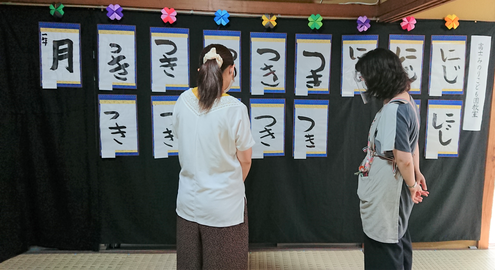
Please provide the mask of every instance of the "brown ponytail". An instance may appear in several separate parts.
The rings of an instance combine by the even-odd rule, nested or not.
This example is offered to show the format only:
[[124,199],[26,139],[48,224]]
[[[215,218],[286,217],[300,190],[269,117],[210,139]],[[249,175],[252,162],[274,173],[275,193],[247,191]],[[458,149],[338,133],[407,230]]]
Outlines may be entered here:
[[222,93],[223,80],[223,76],[222,71],[219,67],[215,59],[206,61],[206,63],[200,66],[199,74],[198,79],[198,85],[199,103],[201,110],[205,111],[209,111],[217,98],[221,97]]
[[[217,99],[221,98],[223,89],[223,71],[228,67],[234,64],[233,57],[229,49],[222,45],[218,44],[211,44],[203,49],[200,55],[200,63],[199,74],[197,82],[198,87],[199,103],[200,109],[207,112],[209,111]],[[219,54],[223,61],[222,67],[219,67],[215,59],[207,60],[204,64],[203,61],[204,55],[210,51],[212,47],[216,48],[217,54]]]

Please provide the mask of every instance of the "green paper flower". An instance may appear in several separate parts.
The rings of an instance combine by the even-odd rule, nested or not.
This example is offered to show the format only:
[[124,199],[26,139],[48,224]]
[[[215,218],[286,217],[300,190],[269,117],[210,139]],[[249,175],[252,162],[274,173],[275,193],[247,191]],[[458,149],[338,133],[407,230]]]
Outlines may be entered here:
[[312,29],[320,29],[323,24],[322,22],[322,18],[320,14],[315,14],[317,15],[312,14],[312,15],[308,17],[308,22],[309,20],[308,26]]
[[50,14],[53,16],[60,18],[64,15],[64,10],[63,12],[64,5],[61,3],[57,3],[55,4],[51,4],[49,8],[50,8]]

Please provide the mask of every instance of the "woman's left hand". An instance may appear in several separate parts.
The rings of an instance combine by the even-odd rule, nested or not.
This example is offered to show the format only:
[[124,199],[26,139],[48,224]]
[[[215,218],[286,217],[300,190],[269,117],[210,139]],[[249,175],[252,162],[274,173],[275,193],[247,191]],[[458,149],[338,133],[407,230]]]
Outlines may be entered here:
[[424,175],[420,172],[416,172],[415,175],[416,180],[418,184],[421,188],[421,196],[428,197],[429,193],[427,190],[426,180],[425,179]]
[[417,179],[415,179],[418,184],[423,188],[421,189],[427,192],[427,188],[426,181],[424,175],[420,172],[415,172],[415,178]]

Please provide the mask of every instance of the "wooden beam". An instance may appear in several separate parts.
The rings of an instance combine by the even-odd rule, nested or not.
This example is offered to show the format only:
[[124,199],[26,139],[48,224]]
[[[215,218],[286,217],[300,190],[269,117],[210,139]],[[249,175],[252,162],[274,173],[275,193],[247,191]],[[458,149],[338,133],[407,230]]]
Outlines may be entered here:
[[413,241],[412,246],[414,250],[418,250],[439,249],[467,249],[471,246],[476,246],[477,242],[476,240],[460,240],[458,241],[452,241],[430,242],[414,242]]
[[411,15],[425,10],[448,2],[453,0],[388,0],[380,5],[378,12],[379,21],[384,22],[392,22],[400,20],[403,18]]
[[481,223],[481,232],[480,239],[478,243],[478,249],[488,249],[489,245],[489,241],[490,223],[492,216],[493,197],[494,193],[495,171],[495,90],[495,80],[494,85],[492,91],[491,108],[491,112],[489,116],[489,127],[487,149],[486,155],[485,174],[485,179],[483,191],[482,216]]
[[[347,5],[331,4],[301,3],[287,2],[283,3],[268,1],[205,0],[170,0],[166,1],[156,0],[143,0],[139,1],[131,0],[120,0],[118,4],[125,8],[160,9],[166,6],[176,9],[178,11],[187,11],[214,12],[220,9],[228,10],[231,14],[257,14],[261,16],[266,13],[285,16],[300,16],[307,17],[312,14],[319,14],[323,17],[342,18],[356,18],[360,16],[365,15],[371,18],[376,17],[378,13],[378,5],[371,6],[369,5]],[[63,4],[67,6],[73,5],[105,7],[109,4],[108,0],[64,0]],[[18,1],[7,1],[13,3],[43,4],[50,5],[54,0],[22,0]],[[2,0],[0,2],[8,2]]]

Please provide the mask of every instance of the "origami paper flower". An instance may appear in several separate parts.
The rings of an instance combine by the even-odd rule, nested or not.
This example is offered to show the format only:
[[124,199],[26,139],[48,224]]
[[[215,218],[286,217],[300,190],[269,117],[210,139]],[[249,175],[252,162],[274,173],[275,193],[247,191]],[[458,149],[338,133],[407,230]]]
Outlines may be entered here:
[[121,20],[124,15],[122,14],[123,8],[118,4],[112,5],[114,4],[110,4],[106,9],[108,12],[107,11],[107,16],[112,20],[118,19],[116,20]]
[[309,21],[308,25],[310,28],[311,29],[321,29],[319,28],[323,25],[322,21],[322,18],[320,14],[315,14],[317,15],[312,14],[312,15],[308,17],[308,21]]
[[177,20],[176,17],[177,13],[174,8],[170,8],[164,7],[161,11],[162,13],[161,18],[164,23],[168,23],[172,24]]
[[60,3],[55,3],[51,4],[49,8],[50,8],[50,14],[55,17],[60,18],[64,15],[64,10],[63,12],[64,5],[59,2]]
[[357,28],[359,31],[360,32],[366,31],[371,27],[370,22],[370,20],[366,17],[368,16],[360,16],[357,20]]
[[403,18],[403,20],[400,24],[403,30],[411,31],[412,30],[415,28],[416,21],[414,17],[410,16],[409,17]]
[[450,14],[445,17],[445,21],[446,21],[445,25],[448,29],[452,29],[452,28],[456,29],[459,25],[459,21],[458,23],[459,18],[454,14],[450,15]]
[[276,21],[277,17],[275,15],[271,16],[268,14],[266,14],[262,16],[262,25],[266,28],[273,28],[277,25]]
[[220,9],[215,12],[215,16],[214,20],[217,24],[218,25],[222,25],[224,26],[228,24],[229,23],[229,19],[227,18],[231,15],[225,10],[220,10]]

